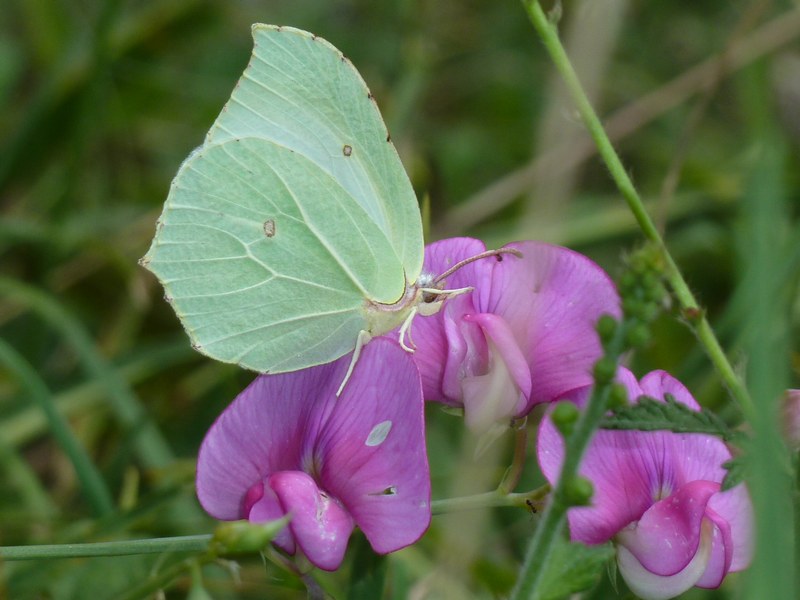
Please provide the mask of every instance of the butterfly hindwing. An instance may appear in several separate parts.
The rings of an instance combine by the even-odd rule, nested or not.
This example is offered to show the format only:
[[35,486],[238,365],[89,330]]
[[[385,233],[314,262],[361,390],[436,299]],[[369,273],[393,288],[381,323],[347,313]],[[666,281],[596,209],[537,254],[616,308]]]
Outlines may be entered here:
[[[402,295],[402,284],[393,290],[391,273],[403,270],[381,230],[365,217],[361,208],[330,176],[298,154],[259,138],[245,138],[202,147],[185,162],[172,185],[157,237],[146,259],[147,265],[161,279],[170,300],[196,347],[212,357],[263,372],[291,370],[328,361],[352,350],[352,342],[364,326],[363,305],[370,290],[389,290],[391,301]],[[315,197],[317,202],[303,203],[299,198]]]

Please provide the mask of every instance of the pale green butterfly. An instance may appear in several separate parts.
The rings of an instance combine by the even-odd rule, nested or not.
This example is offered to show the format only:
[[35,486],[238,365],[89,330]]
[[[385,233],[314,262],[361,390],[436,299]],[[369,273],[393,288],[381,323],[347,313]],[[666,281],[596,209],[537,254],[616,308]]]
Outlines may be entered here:
[[195,348],[210,357],[260,372],[281,373],[327,363],[355,349],[351,369],[361,347],[371,339],[401,326],[401,343],[415,313],[434,314],[446,296],[466,290],[442,290],[435,286],[444,279],[421,275],[424,247],[418,202],[371,93],[351,62],[326,40],[295,28],[257,24],[253,26],[254,48],[250,62],[202,145],[187,158],[174,179],[150,249],[140,263],[157,275]]

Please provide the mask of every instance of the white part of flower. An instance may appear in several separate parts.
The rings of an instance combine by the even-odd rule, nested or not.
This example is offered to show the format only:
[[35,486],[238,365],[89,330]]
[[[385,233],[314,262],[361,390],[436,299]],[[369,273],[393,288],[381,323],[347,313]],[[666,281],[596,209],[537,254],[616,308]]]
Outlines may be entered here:
[[383,443],[387,437],[392,427],[392,423],[389,419],[374,426],[370,432],[364,444],[369,447],[374,447]]
[[617,545],[617,560],[620,572],[632,592],[644,600],[666,600],[674,598],[694,586],[706,570],[711,554],[713,535],[713,527],[708,519],[703,519],[700,541],[696,554],[684,569],[671,576],[664,576],[658,575],[646,569],[633,554],[622,545]]

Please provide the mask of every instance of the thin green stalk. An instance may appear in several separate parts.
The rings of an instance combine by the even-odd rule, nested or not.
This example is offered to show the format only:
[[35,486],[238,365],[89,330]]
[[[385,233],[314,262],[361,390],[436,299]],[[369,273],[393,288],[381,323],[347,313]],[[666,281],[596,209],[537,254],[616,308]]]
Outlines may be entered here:
[[[572,433],[565,441],[564,459],[558,480],[548,503],[528,547],[511,600],[522,600],[532,597],[541,581],[565,523],[567,511],[573,505],[568,499],[568,486],[573,485],[582,458],[602,417],[607,411],[612,387],[610,381],[604,384],[596,383],[585,409],[580,414]],[[617,362],[623,351],[627,328],[623,322],[618,326],[614,337],[608,345],[605,356]]]
[[528,507],[532,504],[535,506],[539,504],[539,500],[545,496],[549,490],[549,486],[546,485],[531,491],[522,493],[504,493],[501,489],[474,495],[431,501],[432,514],[440,514],[485,508],[504,507]]
[[657,228],[647,212],[639,195],[585,93],[559,37],[557,23],[550,20],[536,0],[523,0],[524,6],[532,23],[560,74],[594,142],[614,181],[636,219],[645,237],[659,249],[664,263],[664,276],[672,289],[678,303],[687,319],[693,326],[698,339],[730,392],[737,401],[748,419],[754,415],[754,406],[748,391],[728,360],[706,319],[704,314],[668,250]]
[[527,447],[527,420],[523,420],[516,428],[514,434],[514,452],[512,462],[498,487],[498,492],[507,495],[516,488],[518,484],[523,471]]
[[85,496],[97,516],[107,515],[115,511],[112,496],[101,475],[82,445],[74,435],[67,421],[56,408],[51,394],[46,385],[32,366],[4,340],[0,339],[0,363],[4,363],[7,368],[16,375],[21,385],[26,388],[31,400],[35,402],[46,416],[52,434],[72,464]]
[[21,560],[90,557],[100,557],[163,553],[168,552],[202,552],[206,551],[212,538],[211,534],[145,539],[73,544],[10,546],[0,547],[0,559],[7,561],[16,561]]

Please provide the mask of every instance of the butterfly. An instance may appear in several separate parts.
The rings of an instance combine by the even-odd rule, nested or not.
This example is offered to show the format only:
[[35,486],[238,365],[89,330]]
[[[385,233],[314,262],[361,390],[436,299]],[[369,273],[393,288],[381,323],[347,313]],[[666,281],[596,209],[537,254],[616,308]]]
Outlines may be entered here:
[[249,63],[202,144],[185,160],[174,179],[150,249],[139,262],[157,276],[196,350],[213,358],[263,373],[288,372],[330,362],[355,349],[351,371],[361,347],[375,337],[401,327],[401,344],[415,314],[434,314],[447,296],[467,290],[442,290],[444,278],[421,273],[424,249],[421,218],[416,196],[371,93],[352,63],[330,43],[310,33],[290,27],[257,24],[252,27],[254,47]]

